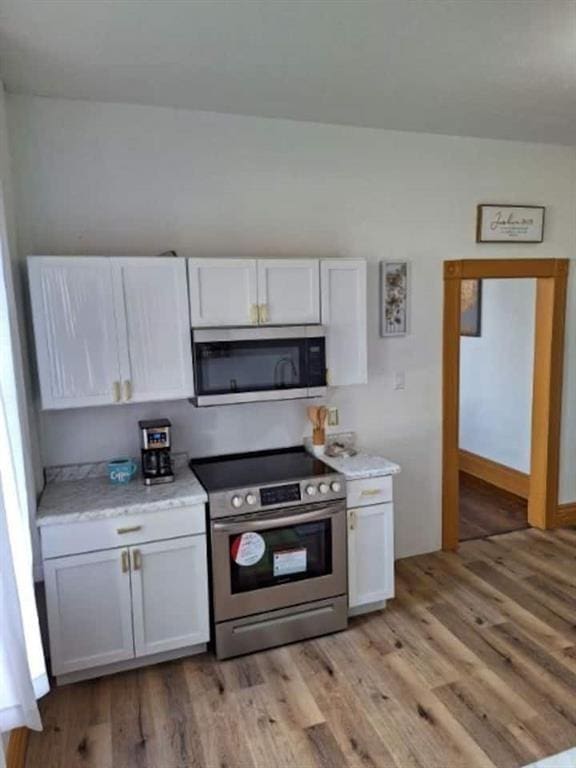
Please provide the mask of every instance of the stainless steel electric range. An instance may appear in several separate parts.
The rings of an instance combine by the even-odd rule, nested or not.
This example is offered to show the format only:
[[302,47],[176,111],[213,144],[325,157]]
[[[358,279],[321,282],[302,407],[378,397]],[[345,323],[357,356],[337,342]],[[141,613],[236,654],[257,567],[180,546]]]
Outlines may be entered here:
[[347,625],[347,569],[345,481],[342,476],[300,447],[286,449],[193,460],[189,464],[207,492],[210,537],[212,618],[216,656],[222,659],[344,629]]

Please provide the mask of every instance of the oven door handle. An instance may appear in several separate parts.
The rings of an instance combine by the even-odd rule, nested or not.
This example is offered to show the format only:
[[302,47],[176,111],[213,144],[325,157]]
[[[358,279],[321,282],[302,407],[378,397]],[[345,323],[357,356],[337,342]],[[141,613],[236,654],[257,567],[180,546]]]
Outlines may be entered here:
[[245,533],[253,531],[283,527],[290,525],[310,522],[326,518],[337,514],[342,511],[342,505],[335,506],[326,506],[312,512],[296,514],[265,519],[259,519],[247,520],[243,522],[227,523],[216,522],[212,523],[213,531],[219,533]]

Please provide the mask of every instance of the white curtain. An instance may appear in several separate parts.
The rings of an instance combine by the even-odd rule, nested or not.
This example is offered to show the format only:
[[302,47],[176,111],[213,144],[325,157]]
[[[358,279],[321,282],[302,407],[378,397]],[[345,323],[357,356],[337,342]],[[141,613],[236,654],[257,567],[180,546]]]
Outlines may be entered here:
[[[7,239],[3,179],[0,177],[0,750],[2,733],[20,726],[42,729],[36,700],[49,690],[41,641],[34,592],[32,549],[30,531],[30,513],[35,508],[34,489],[29,456],[30,442],[20,347]],[[3,124],[0,119],[0,156],[4,148]],[[0,170],[4,171],[4,163],[0,162]]]

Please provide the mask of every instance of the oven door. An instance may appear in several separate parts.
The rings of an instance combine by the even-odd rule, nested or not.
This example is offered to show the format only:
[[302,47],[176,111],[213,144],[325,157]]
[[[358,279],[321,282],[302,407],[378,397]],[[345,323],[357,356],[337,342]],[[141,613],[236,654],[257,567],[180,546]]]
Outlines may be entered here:
[[200,406],[268,400],[304,398],[323,394],[326,386],[325,330],[321,326],[294,327],[193,330],[193,352],[195,387],[195,404]]
[[211,535],[214,617],[217,622],[345,594],[347,589],[346,519],[345,500],[335,502],[311,505],[263,514],[246,515],[211,522]]

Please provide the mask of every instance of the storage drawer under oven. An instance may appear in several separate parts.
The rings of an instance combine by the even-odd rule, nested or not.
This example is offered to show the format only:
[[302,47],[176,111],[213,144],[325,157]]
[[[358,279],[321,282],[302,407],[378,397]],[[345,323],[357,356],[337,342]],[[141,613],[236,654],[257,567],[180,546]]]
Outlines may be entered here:
[[235,619],[221,623],[216,626],[216,647],[218,659],[224,659],[309,638],[343,630],[347,627],[348,615],[347,597],[343,595],[288,608],[263,613],[257,616]]
[[338,595],[345,594],[347,589],[346,502],[342,501],[286,509],[265,514],[259,513],[212,521],[211,532],[214,617],[216,622],[282,608]]

